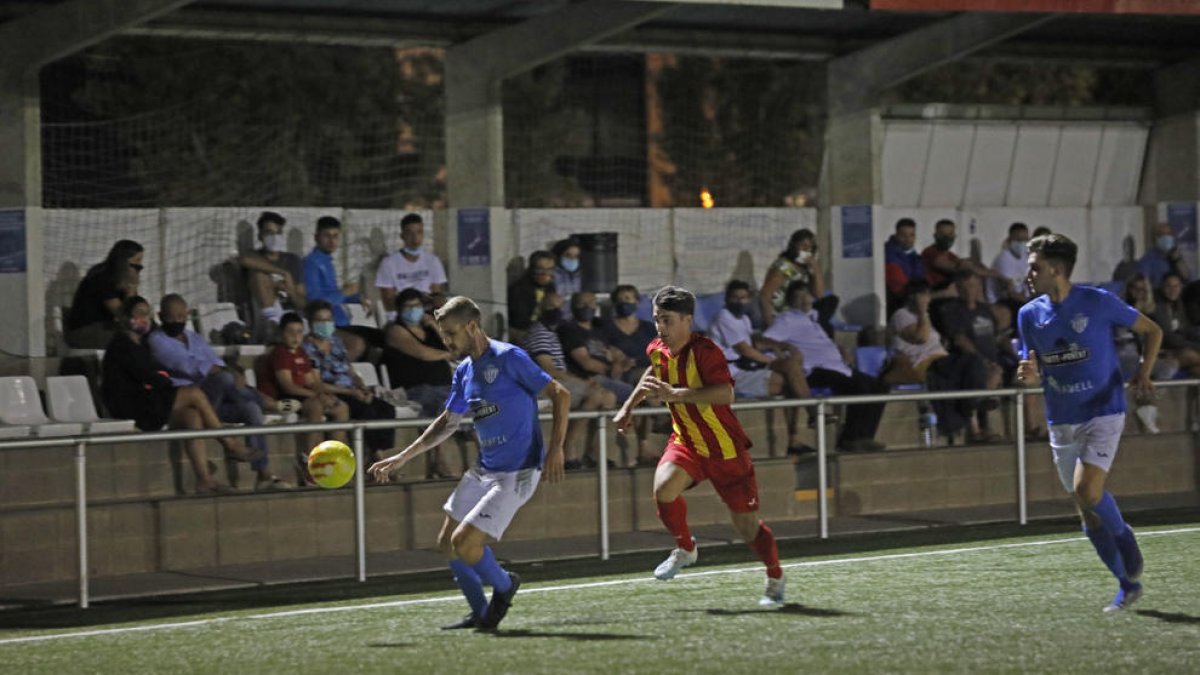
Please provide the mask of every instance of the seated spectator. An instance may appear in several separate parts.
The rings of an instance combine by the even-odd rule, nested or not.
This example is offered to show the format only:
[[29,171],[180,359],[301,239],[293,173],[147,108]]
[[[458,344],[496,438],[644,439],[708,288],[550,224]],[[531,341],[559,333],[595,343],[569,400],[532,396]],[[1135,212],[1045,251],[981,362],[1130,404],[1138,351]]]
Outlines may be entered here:
[[653,322],[640,319],[637,315],[639,295],[638,289],[634,285],[624,284],[616,287],[610,294],[613,316],[612,320],[602,325],[605,343],[614,347],[632,361],[632,366],[624,372],[622,379],[634,387],[650,364],[645,349],[658,336]]
[[[786,393],[793,398],[811,398],[811,392],[805,379],[801,354],[784,343],[754,335],[748,314],[751,302],[749,285],[745,281],[733,280],[727,284],[725,294],[726,305],[718,312],[709,328],[709,336],[724,352],[734,384],[735,396],[741,398],[764,398]],[[809,449],[800,438],[794,409],[788,408],[786,413],[789,439],[789,452],[794,454]],[[815,409],[809,408],[810,422],[815,422]]]
[[[433,317],[427,313],[422,292],[414,287],[402,289],[395,299],[397,320],[386,327],[387,343],[383,352],[382,363],[387,369],[391,386],[403,388],[408,399],[420,404],[422,417],[433,418],[439,415],[449,395],[453,372],[450,363],[452,357],[442,340]],[[429,452],[434,456],[427,465],[426,478],[454,477],[453,472],[447,468],[444,448],[439,447]]]
[[[970,269],[964,268],[955,273],[956,297],[948,298],[939,303],[937,311],[940,319],[934,323],[941,327],[951,354],[974,355],[983,362],[985,376],[983,389],[998,389],[1004,379],[1005,374],[997,347],[995,319],[991,307],[984,301],[982,279]],[[980,434],[971,440],[996,443],[1001,437],[988,431],[987,411],[982,406],[975,411]],[[1008,378],[1015,376],[1015,363]]]
[[555,291],[554,280],[554,272],[556,267],[553,254],[547,251],[539,250],[530,254],[526,273],[507,288],[508,322],[511,343],[520,343],[526,334],[539,318],[543,300],[547,293]]
[[[814,306],[815,295],[804,280],[797,279],[791,282],[786,289],[788,308],[776,316],[773,324],[764,333],[764,337],[786,344],[802,356],[808,386],[830,388],[835,395],[865,395],[885,393],[888,388],[878,379],[854,369],[847,364],[837,346],[819,324]],[[884,445],[873,440],[884,410],[885,403],[847,405],[846,418],[836,447],[843,451],[870,451],[884,449]]]
[[556,292],[565,299],[570,298],[576,293],[582,291],[583,277],[580,267],[581,248],[578,240],[574,237],[569,237],[557,242],[551,249],[557,263],[554,272],[554,283]]
[[[144,431],[158,431],[166,425],[174,429],[219,429],[223,426],[203,392],[196,386],[177,386],[154,359],[145,339],[151,328],[151,308],[145,299],[135,295],[125,299],[117,314],[122,330],[107,344],[102,366],[102,398],[107,409],[114,417],[134,420],[136,427]],[[184,445],[195,476],[197,494],[229,493],[230,488],[217,482],[209,470],[203,439],[188,439]],[[238,461],[256,461],[261,459],[261,453],[252,453],[240,440],[233,438],[220,438],[227,458]]]
[[[985,389],[986,381],[984,363],[977,355],[963,352],[949,353],[942,344],[941,334],[933,327],[929,309],[932,294],[926,281],[915,281],[908,284],[905,293],[908,298],[907,306],[896,311],[888,324],[893,335],[892,344],[895,353],[883,380],[890,384],[923,384],[933,391]],[[951,442],[957,433],[968,427],[968,441],[981,441],[987,438],[978,425],[976,413],[980,403],[976,398],[931,402],[938,416],[938,431]]]
[[817,299],[815,305],[820,323],[830,336],[833,332],[829,322],[837,310],[838,298],[832,295],[826,296],[823,274],[814,233],[807,229],[799,229],[792,233],[787,246],[770,266],[759,293],[759,301],[764,326],[770,326],[776,314],[788,308],[785,296],[785,290],[789,283],[796,280],[804,281],[814,293]]
[[[1017,333],[1015,323],[1016,311],[1009,305],[1002,302],[991,305],[991,309],[995,328],[995,340],[997,359],[1003,371],[1003,384],[1007,387],[1014,385],[1016,371],[1020,358],[1017,352]],[[1032,441],[1043,441],[1049,438],[1045,426],[1045,417],[1044,406],[1037,397],[1027,396],[1024,399],[1026,439]]]
[[[408,213],[401,221],[401,237],[404,244],[403,248],[385,257],[379,266],[376,276],[375,285],[379,289],[385,308],[397,307],[396,295],[405,289],[414,288],[435,308],[444,303],[448,287],[448,280],[441,260],[434,253],[421,249],[424,242],[424,224],[420,214]],[[395,320],[394,313],[389,310],[388,320]]]
[[263,244],[261,248],[238,258],[238,264],[246,273],[249,290],[257,314],[254,318],[256,336],[265,341],[273,341],[278,330],[278,323],[284,311],[301,308],[305,305],[304,264],[300,257],[286,251],[286,236],[283,231],[287,220],[277,212],[263,211],[257,221],[258,240]]
[[[556,331],[562,321],[562,298],[551,290],[546,292],[541,302],[538,320],[530,326],[522,346],[537,365],[571,392],[571,409],[585,411],[614,409],[616,405],[616,396],[593,378],[582,378],[568,371],[564,349]],[[590,420],[571,420],[568,426],[568,433],[566,445],[566,470],[576,470],[585,466],[585,459],[594,465],[595,461],[592,438],[584,438],[590,425]],[[586,443],[590,452],[582,458],[579,453]]]
[[995,277],[994,272],[973,260],[957,256],[952,249],[956,239],[956,226],[953,220],[941,219],[935,224],[934,244],[927,247],[921,253],[925,269],[925,277],[933,292],[950,291],[954,280],[954,274],[961,269],[969,269],[983,277]]
[[[615,396],[618,407],[634,392],[634,386],[624,379],[632,371],[641,373],[634,368],[634,361],[617,348],[607,344],[605,340],[606,331],[601,327],[600,308],[596,303],[595,293],[582,291],[571,296],[571,318],[558,327],[558,337],[563,343],[563,350],[566,354],[566,370],[579,377],[587,378],[592,377]],[[649,418],[643,417],[635,419],[634,429],[637,435],[637,466],[657,466],[659,458],[649,446],[647,435]],[[618,434],[617,445],[624,453],[626,449],[625,434]]]
[[1180,367],[1189,371],[1192,376],[1200,376],[1200,326],[1193,322],[1189,316],[1182,298],[1184,280],[1175,272],[1169,272],[1163,277],[1155,305],[1155,313],[1151,316],[1163,331],[1162,348],[1165,356],[1171,357]]
[[1039,226],[1033,230],[1031,239],[1036,238],[1042,236],[1051,234],[1052,232],[1051,228],[1044,226]]
[[1168,274],[1174,274],[1185,284],[1190,278],[1190,271],[1168,223],[1158,223],[1153,230],[1153,244],[1138,261],[1138,271],[1146,276],[1153,287],[1160,287]]
[[[323,383],[323,391],[334,394],[349,406],[350,419],[357,420],[395,419],[395,406],[375,396],[374,392],[367,388],[354,370],[346,348],[335,329],[333,308],[324,300],[313,300],[305,308],[310,330],[303,344],[304,350]],[[368,465],[389,453],[395,444],[393,429],[372,429],[364,431],[364,438],[369,454]]]
[[[160,328],[151,332],[148,337],[149,348],[154,358],[167,372],[176,387],[197,386],[202,390],[221,422],[263,426],[265,400],[256,390],[237,384],[234,376],[201,335],[187,328],[189,313],[186,301],[179,294],[168,294],[162,298],[160,305]],[[268,467],[267,437],[261,435],[247,436],[246,445],[261,453],[261,457],[250,463],[257,475],[255,491],[286,489],[292,487],[271,473]],[[287,413],[294,410],[290,404],[274,402],[274,411]]]
[[1030,239],[1028,227],[1023,223],[1017,222],[1010,225],[1007,238],[1003,242],[1002,250],[998,253],[992,264],[993,278],[989,280],[988,291],[988,299],[990,303],[1003,302],[1007,304],[1015,311],[1029,299],[1026,277],[1028,269],[1028,243]]
[[[1141,362],[1141,354],[1144,346],[1139,334],[1126,327],[1120,327],[1114,330],[1114,341],[1116,346],[1117,356],[1123,379],[1127,381],[1135,374]],[[1127,281],[1123,298],[1125,302],[1147,316],[1154,318],[1159,314],[1153,290],[1146,276],[1141,273],[1137,273]],[[1144,429],[1153,433],[1160,433],[1157,425],[1158,409],[1153,399],[1140,397],[1135,394],[1135,414]],[[1178,370],[1179,366],[1172,353],[1164,349],[1160,354],[1152,374],[1153,379],[1171,379]]]
[[[304,322],[298,314],[288,311],[280,318],[280,339],[267,354],[256,362],[258,389],[266,396],[275,399],[287,398],[301,401],[300,418],[304,423],[318,423],[326,421],[344,422],[350,419],[349,406],[326,390],[303,347],[305,332]],[[296,436],[296,470],[298,478],[309,485],[314,485],[307,473],[307,457],[310,450],[326,438],[320,431]],[[329,433],[330,438],[346,443],[349,439],[345,431]]]
[[926,279],[926,273],[923,259],[916,249],[916,222],[910,218],[902,218],[895,223],[895,231],[885,244],[885,281],[887,293],[886,306],[886,314],[889,319],[896,310],[905,305],[907,299],[904,294],[906,286],[910,281]]
[[64,339],[69,347],[81,349],[104,349],[115,336],[126,331],[117,321],[124,299],[137,295],[144,250],[140,244],[130,240],[120,240],[112,246],[105,260],[91,267],[76,289],[71,306],[64,319]]
[[[339,287],[334,258],[334,254],[340,246],[341,222],[332,216],[323,216],[317,220],[315,236],[316,247],[303,259],[306,297],[309,302],[318,300],[326,302],[332,309],[332,319],[341,339],[345,343],[350,361],[358,361],[365,353],[368,346],[383,347],[384,337],[382,330],[372,327],[351,325],[349,314],[344,307],[344,303],[360,303],[359,284],[355,281]],[[363,303],[363,308],[369,316],[373,311],[370,303]]]
[[[1122,241],[1122,257],[1120,261],[1114,269],[1112,276],[1112,281],[1119,282],[1120,288],[1124,291],[1126,284],[1135,276],[1139,273],[1135,252],[1135,244],[1132,236],[1127,234]],[[1150,286],[1151,293],[1154,286]]]

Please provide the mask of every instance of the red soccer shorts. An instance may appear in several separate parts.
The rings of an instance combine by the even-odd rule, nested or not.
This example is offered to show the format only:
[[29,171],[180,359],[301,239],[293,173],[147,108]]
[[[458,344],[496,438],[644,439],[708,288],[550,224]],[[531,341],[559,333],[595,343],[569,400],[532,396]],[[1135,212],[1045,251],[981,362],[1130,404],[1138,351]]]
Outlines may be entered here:
[[754,468],[748,452],[739,452],[735,458],[729,459],[704,457],[689,449],[674,442],[669,442],[659,464],[669,462],[683,469],[697,485],[705,480],[711,481],[717,493],[731,511],[737,513],[746,513],[758,511],[758,490]]

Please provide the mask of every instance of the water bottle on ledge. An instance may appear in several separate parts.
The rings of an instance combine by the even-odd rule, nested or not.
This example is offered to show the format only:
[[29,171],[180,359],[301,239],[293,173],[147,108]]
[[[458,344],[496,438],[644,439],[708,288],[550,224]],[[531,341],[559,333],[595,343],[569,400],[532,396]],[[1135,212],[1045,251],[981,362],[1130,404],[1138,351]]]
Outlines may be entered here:
[[920,440],[923,447],[928,448],[932,448],[934,444],[934,436],[937,424],[937,416],[929,403],[920,403],[918,406]]

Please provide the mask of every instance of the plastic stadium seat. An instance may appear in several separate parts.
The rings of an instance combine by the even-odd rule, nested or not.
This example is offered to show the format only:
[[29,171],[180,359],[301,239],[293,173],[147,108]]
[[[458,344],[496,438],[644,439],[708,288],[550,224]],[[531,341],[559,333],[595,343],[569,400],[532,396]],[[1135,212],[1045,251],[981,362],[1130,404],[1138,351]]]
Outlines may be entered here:
[[198,332],[212,344],[224,344],[220,334],[223,328],[230,323],[242,323],[235,306],[233,303],[225,302],[221,303],[200,303],[196,305],[197,318],[196,323]]
[[135,430],[135,420],[100,418],[96,411],[87,379],[81,375],[47,377],[47,394],[50,417],[59,422],[83,424],[89,433],[101,433],[130,432]]
[[390,380],[390,375],[385,365],[381,363],[378,368],[379,378],[384,389],[391,390],[392,388]]
[[0,424],[0,440],[5,440],[27,438],[32,433],[32,427],[25,425],[16,425]]
[[883,370],[884,365],[887,359],[887,348],[880,346],[864,346],[856,348],[856,361],[858,370],[873,377],[879,377]]
[[375,328],[379,327],[376,320],[372,317],[367,315],[366,309],[362,304],[356,303],[347,303],[345,307],[349,315],[351,325]]
[[42,407],[41,399],[34,379],[28,376],[0,377],[0,420],[7,424],[31,427],[34,435],[42,437],[55,436],[68,436],[81,434],[84,426],[79,423],[64,423],[52,422],[46,415]]
[[365,386],[369,388],[381,385],[378,374],[374,365],[369,362],[355,362],[351,364],[354,370]]

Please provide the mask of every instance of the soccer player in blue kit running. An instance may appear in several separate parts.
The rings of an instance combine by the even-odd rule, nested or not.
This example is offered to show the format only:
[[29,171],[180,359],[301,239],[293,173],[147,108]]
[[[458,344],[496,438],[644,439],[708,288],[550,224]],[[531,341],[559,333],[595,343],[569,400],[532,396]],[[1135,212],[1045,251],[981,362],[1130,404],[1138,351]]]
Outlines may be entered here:
[[1114,461],[1125,421],[1126,400],[1113,339],[1113,328],[1125,326],[1144,337],[1142,362],[1130,385],[1138,395],[1152,397],[1155,388],[1150,378],[1162,341],[1162,331],[1156,323],[1106,290],[1074,285],[1069,280],[1077,257],[1078,245],[1060,233],[1034,238],[1029,244],[1027,282],[1035,297],[1021,308],[1017,317],[1023,354],[1016,378],[1029,387],[1042,383],[1054,459],[1062,484],[1073,497],[1083,521],[1083,529],[1102,561],[1118,580],[1120,589],[1103,611],[1110,612],[1126,609],[1141,597],[1143,558],[1131,528],[1126,524],[1112,495],[1103,486]]
[[[493,630],[505,616],[521,582],[518,576],[503,569],[486,543],[488,538],[499,540],[520,507],[533,495],[543,470],[551,483],[562,479],[564,470],[563,450],[571,398],[568,390],[548,375],[519,347],[488,338],[481,326],[481,311],[470,299],[460,296],[449,299],[434,315],[448,351],[463,360],[455,371],[445,409],[405,450],[375,463],[368,469],[377,480],[385,483],[393,471],[449,438],[468,414],[472,417],[480,448],[478,464],[467,471],[443,507],[446,515],[437,543],[450,559],[449,566],[472,611],[463,619],[442,628]],[[553,403],[551,440],[547,451],[537,417],[537,395],[546,394]],[[484,594],[484,582],[493,587],[490,603]]]

